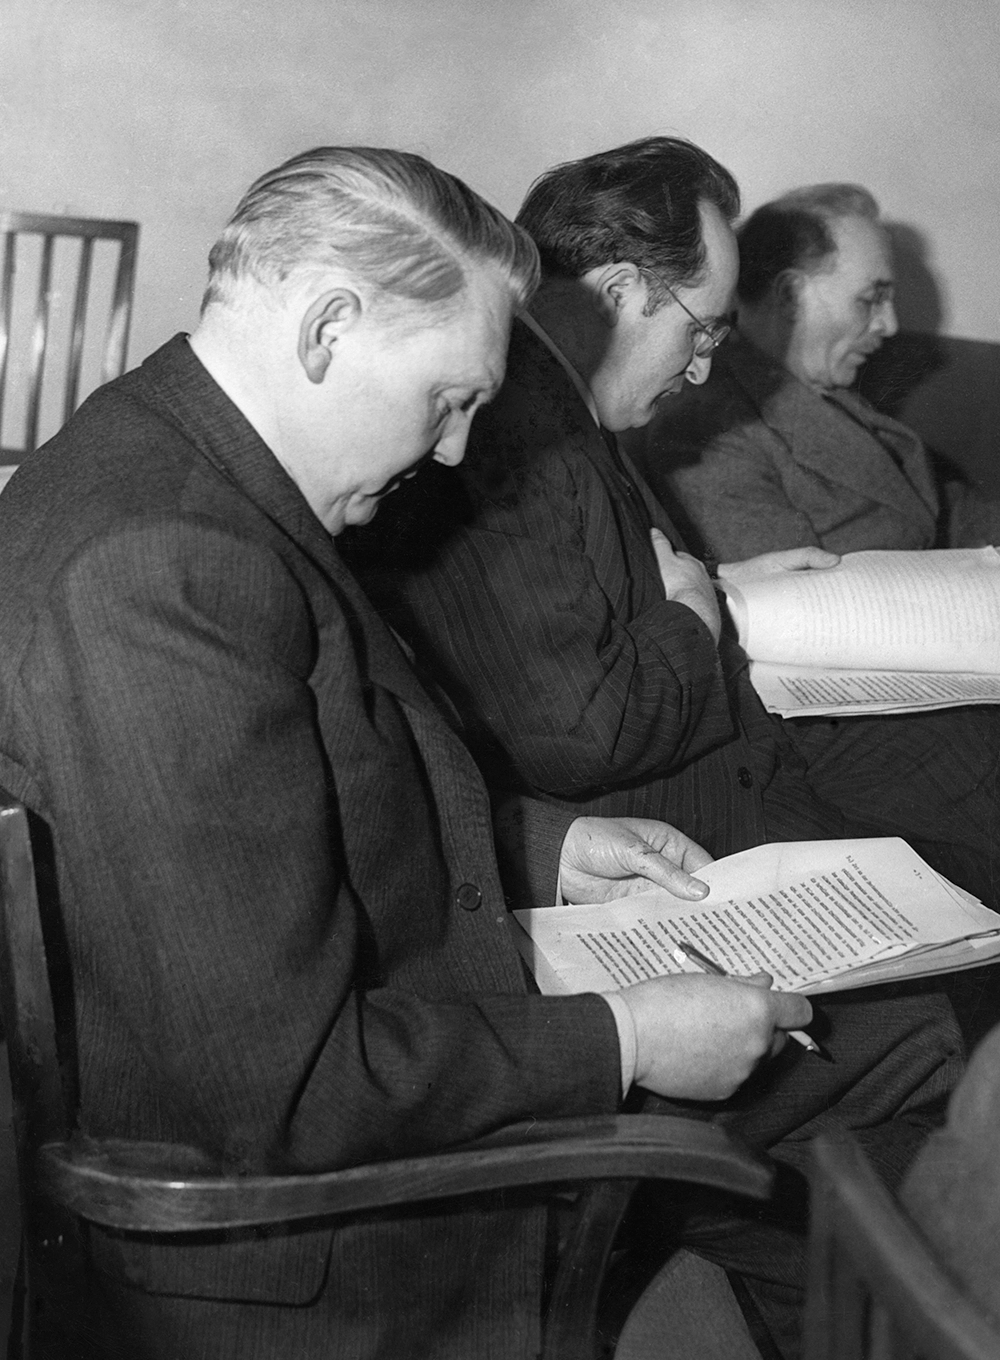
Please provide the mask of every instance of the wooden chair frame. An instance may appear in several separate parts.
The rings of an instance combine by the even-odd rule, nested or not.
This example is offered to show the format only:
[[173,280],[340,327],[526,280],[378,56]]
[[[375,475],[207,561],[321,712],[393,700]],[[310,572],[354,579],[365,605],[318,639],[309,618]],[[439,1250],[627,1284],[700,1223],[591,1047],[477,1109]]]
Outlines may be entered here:
[[805,1360],[1000,1360],[1000,1332],[955,1282],[877,1176],[854,1139],[822,1136],[814,1144],[809,1276],[806,1315]]
[[94,240],[118,240],[120,248],[102,360],[101,381],[106,382],[124,372],[130,321],[139,229],[136,222],[64,217],[26,212],[4,212],[0,214],[2,261],[0,268],[0,423],[3,417],[16,263],[16,245],[19,234],[34,234],[42,236],[42,249],[32,337],[24,447],[3,450],[4,461],[13,462],[36,447],[45,361],[48,352],[51,282],[54,242],[59,236],[82,239],[74,299],[62,415],[64,423],[77,406]]
[[554,1286],[545,1324],[544,1360],[597,1360],[597,1309],[600,1281],[631,1193],[640,1179],[684,1180],[763,1199],[769,1192],[773,1170],[762,1158],[735,1145],[721,1129],[698,1121],[643,1115],[558,1120],[510,1129],[466,1146],[441,1153],[310,1175],[233,1176],[193,1147],[86,1137],[75,1126],[75,1067],[67,1028],[59,1014],[60,928],[47,827],[0,790],[0,1005],[7,1034],[23,1214],[28,1355],[38,1318],[71,1306],[75,1288],[85,1288],[86,1262],[78,1224],[87,1222],[154,1236],[332,1219],[337,1215],[514,1186],[584,1184]]

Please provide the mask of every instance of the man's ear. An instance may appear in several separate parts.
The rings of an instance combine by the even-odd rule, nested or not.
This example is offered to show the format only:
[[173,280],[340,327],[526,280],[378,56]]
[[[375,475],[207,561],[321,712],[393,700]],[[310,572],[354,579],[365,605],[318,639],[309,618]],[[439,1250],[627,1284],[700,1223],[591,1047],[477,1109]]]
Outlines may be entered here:
[[617,324],[623,309],[633,291],[644,284],[642,278],[635,264],[625,261],[598,267],[584,276],[594,305],[607,326],[613,326]]
[[799,270],[787,269],[776,277],[772,285],[773,296],[779,313],[787,322],[793,322],[798,313],[801,293],[806,277]]
[[337,340],[361,318],[362,302],[353,289],[338,287],[316,297],[307,309],[300,324],[298,346],[298,358],[311,382],[318,384],[323,381],[332,358]]

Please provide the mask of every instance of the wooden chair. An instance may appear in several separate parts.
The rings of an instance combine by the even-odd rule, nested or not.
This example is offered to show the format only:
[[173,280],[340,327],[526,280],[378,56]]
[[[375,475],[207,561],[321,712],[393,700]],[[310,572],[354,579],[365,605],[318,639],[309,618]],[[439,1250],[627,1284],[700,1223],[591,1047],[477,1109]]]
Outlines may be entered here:
[[874,1172],[854,1139],[832,1139],[825,1135],[815,1141],[809,1276],[806,1315],[806,1360],[1000,1360],[1000,1331],[960,1288]]
[[439,1154],[309,1175],[233,1176],[193,1147],[85,1137],[75,1126],[75,1070],[69,1018],[64,1015],[68,986],[48,828],[0,790],[0,1003],[7,1032],[23,1216],[23,1253],[26,1281],[23,1321],[13,1329],[10,1356],[42,1355],[50,1326],[73,1313],[88,1283],[82,1224],[92,1223],[154,1236],[263,1225],[281,1225],[514,1186],[550,1187],[563,1196],[569,1183],[581,1183],[545,1322],[544,1360],[592,1360],[601,1353],[596,1320],[599,1285],[618,1226],[639,1178],[683,1179],[763,1199],[770,1189],[771,1169],[755,1155],[740,1149],[715,1127],[696,1121],[639,1115],[560,1120],[518,1128]]
[[[109,291],[109,315],[100,356],[99,380],[100,384],[120,375],[125,368],[139,227],[135,222],[53,216],[23,212],[0,212],[3,263],[0,275],[0,453],[0,463],[15,464],[37,445],[44,384],[62,379],[62,403],[53,407],[57,414],[57,425],[65,422],[77,407],[85,349],[85,338],[93,307],[87,309],[92,289],[95,241],[117,242],[117,267]],[[20,334],[20,313],[31,308],[31,298],[16,293],[15,285],[26,236],[41,237],[40,259],[33,273],[33,320],[23,368],[23,434],[14,440],[4,437],[4,408],[11,365],[12,327]],[[80,242],[75,261],[72,310],[65,338],[53,337],[53,300],[64,291],[53,284],[56,243],[59,238],[74,238]]]

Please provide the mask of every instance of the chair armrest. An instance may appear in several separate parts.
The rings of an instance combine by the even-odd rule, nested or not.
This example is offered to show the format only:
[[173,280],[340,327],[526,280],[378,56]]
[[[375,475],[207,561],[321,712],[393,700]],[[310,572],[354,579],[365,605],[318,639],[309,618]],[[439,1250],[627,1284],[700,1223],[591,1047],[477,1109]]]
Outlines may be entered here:
[[817,1360],[852,1353],[852,1324],[861,1338],[860,1324],[843,1306],[851,1282],[863,1281],[872,1294],[866,1302],[861,1288],[853,1295],[875,1313],[880,1302],[888,1307],[897,1335],[887,1341],[903,1354],[961,1357],[965,1360],[995,1360],[999,1352],[997,1327],[966,1291],[874,1171],[857,1140],[847,1133],[836,1137],[824,1133],[813,1142],[811,1216],[806,1317],[806,1353]]
[[187,1232],[299,1221],[501,1188],[598,1179],[659,1179],[691,1181],[762,1199],[769,1193],[773,1172],[764,1158],[739,1146],[719,1127],[699,1121],[651,1115],[621,1115],[539,1122],[514,1128],[450,1151],[322,1173],[242,1176],[225,1173],[195,1149],[165,1144],[82,1138],[44,1145],[37,1155],[36,1171],[40,1192],[84,1219],[123,1231]]

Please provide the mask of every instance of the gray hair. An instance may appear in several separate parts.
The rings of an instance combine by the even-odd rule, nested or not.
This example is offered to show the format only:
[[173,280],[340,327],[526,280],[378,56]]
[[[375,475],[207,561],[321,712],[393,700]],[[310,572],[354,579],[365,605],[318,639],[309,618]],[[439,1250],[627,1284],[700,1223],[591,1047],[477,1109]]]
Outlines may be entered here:
[[468,263],[494,263],[507,275],[517,305],[523,305],[538,283],[538,254],[529,236],[458,179],[413,153],[366,147],[321,147],[300,154],[261,176],[247,191],[209,254],[209,281],[201,307],[232,300],[231,286],[246,277],[273,288],[295,273],[334,265],[346,268],[357,280],[366,282],[381,300],[434,308],[455,297],[465,287]]

